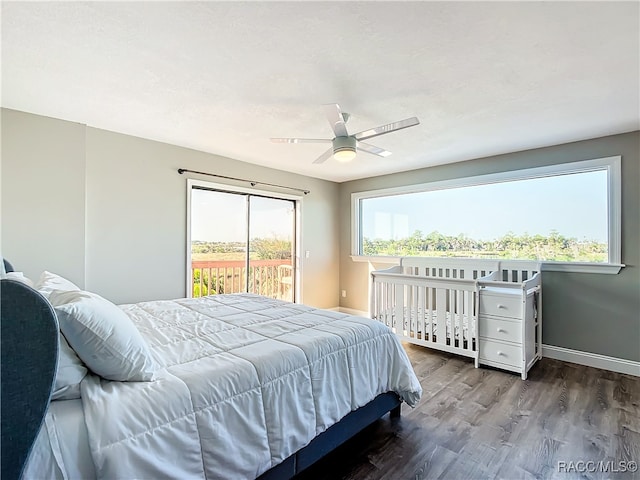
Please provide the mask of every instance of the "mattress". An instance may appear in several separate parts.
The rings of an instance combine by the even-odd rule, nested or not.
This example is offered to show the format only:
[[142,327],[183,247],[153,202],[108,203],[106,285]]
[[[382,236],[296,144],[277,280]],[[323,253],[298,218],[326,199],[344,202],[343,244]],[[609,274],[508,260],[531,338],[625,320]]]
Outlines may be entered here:
[[[248,294],[232,294],[190,299],[149,302],[119,306],[134,322],[149,345],[155,360],[164,368],[154,382],[113,382],[89,374],[81,384],[86,442],[98,478],[254,478],[281,462],[350,412],[366,404],[382,392],[395,391],[408,405],[415,405],[421,394],[421,388],[399,339],[389,329],[377,321]],[[91,478],[91,473],[84,464],[57,478]],[[77,415],[68,421],[58,416],[65,428],[79,429]],[[36,464],[45,467],[52,457],[43,454]],[[68,448],[80,458],[79,439]],[[53,455],[58,471],[62,471],[57,458]]]
[[[415,310],[405,307],[402,322],[404,335],[418,338],[422,338],[424,333],[424,337],[428,340],[430,336],[437,335],[438,316],[436,310],[422,309]],[[456,315],[456,321],[452,329],[452,315],[448,310],[445,314],[445,322],[446,326],[445,331],[447,339],[451,339],[453,334],[454,339],[460,339],[460,320],[458,315]],[[376,317],[382,322],[387,322],[393,326],[394,333],[397,325],[395,318],[396,316],[395,309],[391,309],[380,312]],[[463,313],[461,321],[463,340],[469,339],[469,316]],[[472,317],[471,328],[471,338],[475,338],[475,317]],[[416,332],[414,332],[411,327],[416,324]]]

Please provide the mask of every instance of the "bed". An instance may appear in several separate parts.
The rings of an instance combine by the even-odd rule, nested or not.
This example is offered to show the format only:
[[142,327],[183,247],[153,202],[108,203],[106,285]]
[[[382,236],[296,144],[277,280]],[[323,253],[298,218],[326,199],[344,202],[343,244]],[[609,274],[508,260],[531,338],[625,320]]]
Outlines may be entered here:
[[[248,294],[215,295],[198,299],[181,299],[116,306],[98,296],[63,282],[42,287],[42,279],[32,287],[13,279],[2,279],[2,393],[4,406],[6,366],[13,360],[5,357],[5,333],[14,326],[28,326],[29,342],[42,336],[50,340],[49,359],[38,363],[38,368],[58,371],[52,388],[50,379],[47,391],[60,392],[59,381],[67,376],[65,355],[75,354],[87,372],[76,387],[49,403],[47,413],[37,418],[38,433],[23,475],[28,478],[291,478],[372,422],[389,412],[399,416],[401,401],[414,406],[423,392],[398,338],[385,326],[372,320]],[[92,322],[105,312],[122,322],[102,340],[87,337]],[[25,420],[19,417],[2,433],[3,478],[18,478],[3,468],[12,452],[5,449],[5,439],[19,437]],[[35,299],[46,314],[39,325],[30,324],[32,307],[27,300],[11,301],[11,297]],[[75,321],[84,315],[88,318],[78,331]],[[115,342],[120,338],[122,345],[105,347],[104,342]],[[19,367],[7,376],[23,375]],[[105,352],[118,353],[107,358]]]
[[400,265],[371,273],[370,313],[372,317],[390,328],[403,341],[472,358],[476,367],[483,364],[520,373],[525,380],[529,370],[542,356],[542,299],[540,264],[532,261],[455,258],[404,257],[400,259]]

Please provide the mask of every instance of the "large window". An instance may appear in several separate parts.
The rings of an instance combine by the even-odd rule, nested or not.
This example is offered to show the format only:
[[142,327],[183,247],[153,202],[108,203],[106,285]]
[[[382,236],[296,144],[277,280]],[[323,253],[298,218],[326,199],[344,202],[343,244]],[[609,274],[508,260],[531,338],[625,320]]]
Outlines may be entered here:
[[267,192],[263,194],[245,190],[231,191],[229,187],[190,180],[188,192],[189,224],[189,241],[188,290],[193,297],[230,293],[249,292],[289,301],[296,301],[296,248],[298,200],[292,197],[278,198]]
[[437,256],[524,259],[555,263],[561,271],[565,265],[589,264],[594,266],[620,264],[620,156],[601,159],[404,187],[353,194],[353,254],[357,256]]

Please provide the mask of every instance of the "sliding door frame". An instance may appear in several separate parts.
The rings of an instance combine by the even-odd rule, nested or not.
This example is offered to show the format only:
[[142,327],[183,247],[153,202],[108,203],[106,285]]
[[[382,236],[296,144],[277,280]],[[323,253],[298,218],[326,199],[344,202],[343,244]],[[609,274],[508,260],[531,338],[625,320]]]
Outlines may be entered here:
[[[186,198],[187,196],[186,241],[186,262],[185,266],[186,280],[185,286],[186,290],[186,297],[190,299],[193,295],[193,276],[191,272],[192,259],[191,252],[191,193],[194,188],[216,191],[233,194],[247,195],[251,195],[283,200],[294,201],[295,213],[294,256],[293,260],[294,268],[294,286],[293,297],[295,303],[302,303],[302,290],[301,286],[302,270],[301,253],[302,249],[301,234],[302,205],[303,196],[287,194],[274,191],[243,187],[222,183],[204,181],[189,178],[187,181]],[[249,214],[249,209],[247,209],[247,217]],[[250,235],[249,229],[247,235]]]

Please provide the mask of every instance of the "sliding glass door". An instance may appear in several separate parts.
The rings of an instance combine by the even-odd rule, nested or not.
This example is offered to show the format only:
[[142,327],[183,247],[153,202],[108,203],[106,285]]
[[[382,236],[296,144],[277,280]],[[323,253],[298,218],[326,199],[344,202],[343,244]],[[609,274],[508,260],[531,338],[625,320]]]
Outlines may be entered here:
[[295,263],[296,201],[252,194],[222,191],[193,186],[190,193],[190,213],[191,263],[188,274],[191,281],[191,295],[195,297],[225,293],[249,292],[289,301],[296,301]]

